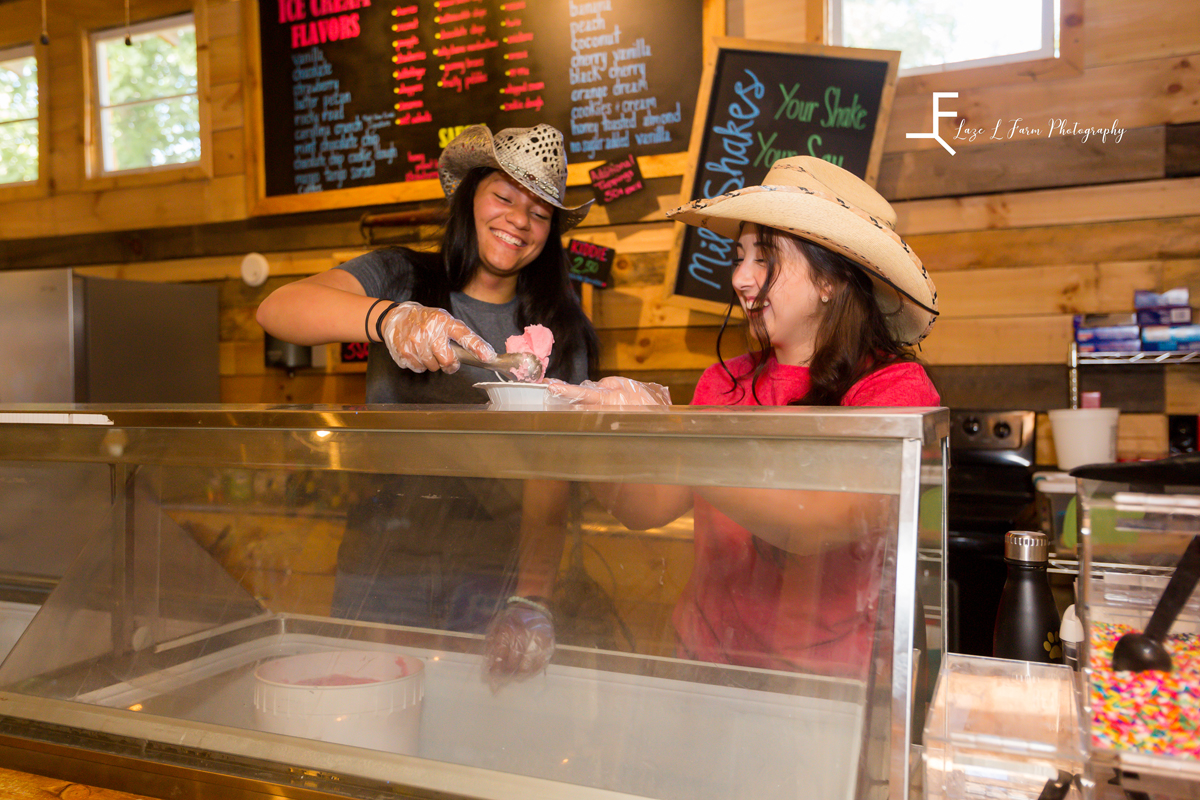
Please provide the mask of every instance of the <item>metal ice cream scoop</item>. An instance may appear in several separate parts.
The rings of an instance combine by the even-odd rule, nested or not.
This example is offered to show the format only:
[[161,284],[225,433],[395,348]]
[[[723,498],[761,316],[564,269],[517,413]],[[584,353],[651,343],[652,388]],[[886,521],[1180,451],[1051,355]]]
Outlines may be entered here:
[[[527,382],[540,382],[543,376],[542,362],[533,353],[521,352],[497,354],[493,361],[485,361],[478,358],[472,353],[454,342],[450,342],[451,349],[461,363],[492,370],[503,380]],[[525,377],[518,378],[516,374],[521,374]]]

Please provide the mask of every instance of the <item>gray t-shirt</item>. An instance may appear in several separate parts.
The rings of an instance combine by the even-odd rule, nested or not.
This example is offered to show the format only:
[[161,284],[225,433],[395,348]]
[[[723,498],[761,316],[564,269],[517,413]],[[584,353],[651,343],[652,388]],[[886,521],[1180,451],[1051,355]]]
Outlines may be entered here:
[[[486,393],[472,384],[498,380],[494,373],[481,368],[464,365],[452,376],[442,372],[417,373],[398,367],[383,344],[372,342],[369,348],[366,382],[366,399],[369,403],[443,404],[477,404],[487,402]],[[412,261],[407,255],[410,251],[399,248],[390,248],[363,254],[339,266],[358,280],[368,296],[403,302],[410,299]],[[460,292],[452,292],[450,313],[486,340],[499,353],[505,352],[506,338],[523,333],[516,324],[517,299],[503,304],[494,304],[472,298]],[[578,384],[588,378],[586,348],[579,347],[565,375],[553,371],[547,376]],[[399,291],[388,292],[388,287],[398,287]]]

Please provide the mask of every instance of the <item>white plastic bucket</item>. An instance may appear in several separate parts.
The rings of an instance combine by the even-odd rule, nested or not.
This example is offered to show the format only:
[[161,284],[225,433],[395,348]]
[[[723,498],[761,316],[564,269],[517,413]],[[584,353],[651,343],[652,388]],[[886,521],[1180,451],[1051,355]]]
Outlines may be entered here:
[[1112,408],[1050,409],[1049,414],[1059,470],[1068,471],[1084,464],[1111,463],[1117,459],[1117,432],[1119,409]]
[[263,663],[255,671],[254,707],[258,727],[264,731],[407,754],[416,754],[419,741],[420,716],[424,690],[424,664],[420,659],[395,653],[343,650],[291,656]]

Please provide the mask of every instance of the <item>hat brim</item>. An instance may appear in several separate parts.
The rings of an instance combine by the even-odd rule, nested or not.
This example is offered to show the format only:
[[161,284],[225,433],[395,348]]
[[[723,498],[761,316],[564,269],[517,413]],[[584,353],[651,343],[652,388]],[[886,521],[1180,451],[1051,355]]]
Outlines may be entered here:
[[500,162],[495,152],[494,137],[486,125],[474,125],[466,129],[446,146],[438,160],[439,179],[446,197],[451,197],[471,170],[480,167],[486,167],[502,171],[515,182],[540,199],[564,212],[562,216],[562,232],[572,229],[586,218],[595,199],[573,207],[564,205],[555,198],[548,195],[539,187]]
[[938,314],[937,296],[925,269],[915,254],[891,229],[875,219],[806,189],[791,186],[759,185],[737,190],[713,199],[696,201],[667,212],[669,217],[687,224],[705,228],[730,239],[737,239],[741,225],[748,222],[778,229],[819,244],[846,257],[864,268],[873,281],[877,303],[898,339],[907,344],[915,344],[926,336]]

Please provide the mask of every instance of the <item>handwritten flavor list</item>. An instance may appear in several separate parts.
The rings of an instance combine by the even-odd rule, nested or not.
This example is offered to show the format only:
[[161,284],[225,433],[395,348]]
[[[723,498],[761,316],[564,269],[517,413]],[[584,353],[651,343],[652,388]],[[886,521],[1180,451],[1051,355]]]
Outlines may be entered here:
[[390,0],[259,0],[263,85],[264,158],[268,195],[297,194],[392,182],[434,179],[441,150],[466,126],[483,123],[496,130],[548,122],[564,132],[572,161],[620,159],[633,150],[638,156],[677,151],[688,145],[697,83],[678,80],[680,75],[700,75],[702,0],[666,0],[658,5],[641,0]]
[[666,126],[682,122],[682,104],[677,99],[672,107],[660,102],[659,94],[652,91],[647,68],[655,65],[665,76],[672,64],[652,61],[654,49],[642,35],[633,40],[627,28],[623,34],[620,22],[609,18],[614,17],[612,0],[596,0],[578,3],[568,0],[571,55],[569,73],[571,92],[570,153],[583,153],[590,161],[605,152],[630,149],[630,136],[638,147],[673,142],[673,134]]

